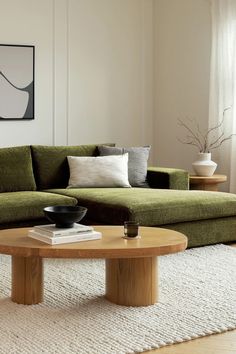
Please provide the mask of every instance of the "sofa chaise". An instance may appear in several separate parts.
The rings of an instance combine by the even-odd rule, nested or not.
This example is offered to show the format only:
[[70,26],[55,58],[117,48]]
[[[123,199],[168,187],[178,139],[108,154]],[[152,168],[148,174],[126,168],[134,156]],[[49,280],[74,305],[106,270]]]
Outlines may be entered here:
[[94,156],[98,154],[97,145],[63,146],[48,146],[37,145],[33,146],[23,146],[0,149],[0,229],[35,225],[42,223],[47,223],[43,213],[43,207],[50,205],[82,205],[89,209],[83,222],[91,224],[106,224],[115,225],[122,224],[126,220],[134,220],[145,226],[160,227],[176,230],[185,234],[189,240],[188,246],[192,247],[223,242],[236,241],[236,195],[228,193],[199,191],[188,191],[189,181],[188,173],[184,170],[153,167],[148,167],[147,176],[148,188],[78,188],[68,189],[69,171],[67,156]]

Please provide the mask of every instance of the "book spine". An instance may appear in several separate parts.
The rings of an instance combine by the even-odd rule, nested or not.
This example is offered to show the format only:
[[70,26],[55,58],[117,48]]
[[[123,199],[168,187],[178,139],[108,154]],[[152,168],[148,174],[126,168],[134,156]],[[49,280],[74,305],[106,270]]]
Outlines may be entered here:
[[69,241],[68,238],[61,240],[61,238],[59,239],[54,240],[53,238],[53,244],[57,244],[70,243],[77,242],[90,241],[94,240],[101,239],[101,237],[97,235],[97,236],[90,237],[76,238],[77,237],[73,238],[71,237]]
[[44,235],[50,237],[57,237],[70,236],[82,234],[87,234],[93,232],[93,230],[86,230],[78,231],[80,230],[65,231],[59,232],[61,231],[48,231],[40,228],[36,228],[35,226],[34,230],[42,235]]
[[89,235],[77,235],[61,237],[50,237],[42,235],[34,231],[29,231],[28,236],[30,237],[49,244],[52,245],[59,244],[76,242],[87,241],[92,240],[101,239],[101,235],[102,236],[100,232],[94,232],[93,234]]

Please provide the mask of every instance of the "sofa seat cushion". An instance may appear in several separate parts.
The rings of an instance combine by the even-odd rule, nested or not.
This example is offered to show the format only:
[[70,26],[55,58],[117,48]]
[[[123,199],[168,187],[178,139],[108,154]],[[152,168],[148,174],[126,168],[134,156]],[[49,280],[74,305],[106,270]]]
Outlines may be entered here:
[[143,225],[151,226],[177,223],[198,220],[211,219],[232,216],[236,216],[236,195],[232,194],[217,192],[154,189],[144,188],[131,188],[127,189],[119,188],[85,188],[83,189],[60,189],[48,190],[51,192],[77,198],[79,204],[88,207],[87,218],[93,221],[106,224],[121,224],[126,220],[133,220],[138,221]]
[[44,217],[43,208],[50,205],[77,205],[77,200],[73,198],[61,195],[54,194],[34,191],[0,193],[0,223],[18,222],[17,221],[31,220]]
[[188,239],[188,247],[196,247],[204,245],[212,244],[221,243],[235,242],[236,218],[235,216],[231,217],[228,217],[212,219],[202,220],[180,223],[172,224],[168,224],[163,227],[165,228],[174,230],[182,233],[186,235]]

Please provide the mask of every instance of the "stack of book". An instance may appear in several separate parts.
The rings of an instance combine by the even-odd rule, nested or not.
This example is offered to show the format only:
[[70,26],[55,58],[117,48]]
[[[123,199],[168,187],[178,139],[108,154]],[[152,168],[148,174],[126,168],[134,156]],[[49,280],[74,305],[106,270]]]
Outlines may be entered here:
[[64,229],[55,227],[55,224],[45,225],[38,225],[28,232],[28,236],[35,239],[46,243],[52,245],[59,244],[76,242],[94,240],[101,239],[102,235],[100,232],[94,230],[91,226],[87,226],[80,224],[75,223],[73,227]]

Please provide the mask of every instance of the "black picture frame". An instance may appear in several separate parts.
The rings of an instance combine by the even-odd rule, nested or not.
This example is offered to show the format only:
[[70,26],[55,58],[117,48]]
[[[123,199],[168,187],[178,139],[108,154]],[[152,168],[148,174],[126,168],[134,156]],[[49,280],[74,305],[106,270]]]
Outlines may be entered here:
[[31,120],[35,119],[35,46],[31,45],[7,44],[0,44],[0,121],[19,120],[17,121]]

